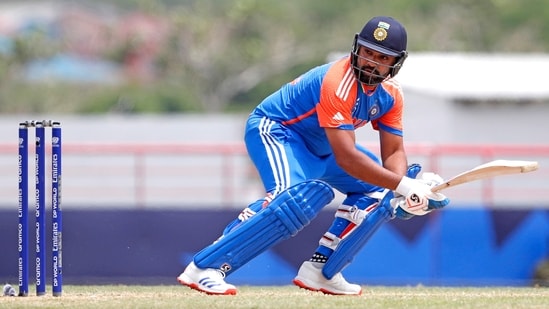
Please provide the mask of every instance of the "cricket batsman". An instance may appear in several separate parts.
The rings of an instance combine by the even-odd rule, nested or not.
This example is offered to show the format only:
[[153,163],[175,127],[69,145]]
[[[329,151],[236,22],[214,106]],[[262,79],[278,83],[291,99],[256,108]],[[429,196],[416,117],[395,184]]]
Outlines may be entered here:
[[[403,25],[392,17],[378,16],[369,20],[354,37],[351,53],[338,60],[313,68],[280,88],[262,101],[250,114],[247,120],[244,138],[248,153],[258,171],[267,195],[247,206],[234,221],[230,222],[218,239],[194,255],[193,260],[177,278],[181,284],[208,294],[221,295],[233,295],[237,293],[236,287],[226,282],[225,278],[255,257],[278,243],[295,235],[311,222],[320,211],[334,199],[334,188],[346,196],[338,207],[332,225],[320,239],[317,249],[300,267],[293,283],[301,288],[336,295],[360,295],[362,290],[360,285],[347,282],[341,273],[382,223],[396,217],[405,219],[415,215],[424,215],[449,204],[449,199],[444,194],[431,192],[431,187],[443,181],[437,174],[423,172],[423,178],[415,179],[422,167],[408,163],[403,141],[403,93],[395,78],[407,58],[407,34]],[[379,134],[379,158],[370,150],[356,143],[355,130],[368,125]]]

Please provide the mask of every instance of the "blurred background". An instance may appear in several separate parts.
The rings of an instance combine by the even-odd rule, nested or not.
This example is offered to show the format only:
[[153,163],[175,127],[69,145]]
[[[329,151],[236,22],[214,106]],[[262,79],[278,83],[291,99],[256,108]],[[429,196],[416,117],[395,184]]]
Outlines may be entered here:
[[[405,136],[410,160],[446,178],[493,159],[537,160],[541,166],[538,172],[478,182],[447,190],[453,205],[438,213],[405,221],[393,220],[384,225],[345,272],[348,279],[364,284],[501,285],[529,285],[545,281],[536,280],[544,270],[549,251],[549,137],[549,88],[546,81],[549,68],[549,5],[542,0],[509,1],[495,0],[342,1],[200,0],[158,1],[129,0],[99,1],[0,1],[0,235],[0,280],[12,283],[17,281],[17,128],[20,121],[52,119],[63,123],[64,274],[66,283],[150,283],[171,284],[195,252],[217,238],[222,229],[242,208],[263,195],[262,186],[243,146],[242,137],[246,116],[263,98],[308,69],[349,53],[354,35],[374,15],[390,15],[401,21],[407,28],[409,57],[398,76],[405,93]],[[260,256],[231,277],[236,284],[289,284],[302,260],[309,258],[341,198],[337,198],[308,229]],[[377,151],[377,137],[368,126],[357,132],[358,141]],[[415,267],[398,267],[404,255]]]

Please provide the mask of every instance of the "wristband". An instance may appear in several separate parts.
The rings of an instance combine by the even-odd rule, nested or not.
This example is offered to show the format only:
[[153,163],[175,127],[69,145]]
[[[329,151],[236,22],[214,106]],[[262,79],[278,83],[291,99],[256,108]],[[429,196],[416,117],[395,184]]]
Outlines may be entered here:
[[412,189],[412,187],[414,187],[416,182],[417,181],[413,179],[405,176],[404,175],[395,190],[395,192],[396,192],[404,196],[407,196],[408,194]]

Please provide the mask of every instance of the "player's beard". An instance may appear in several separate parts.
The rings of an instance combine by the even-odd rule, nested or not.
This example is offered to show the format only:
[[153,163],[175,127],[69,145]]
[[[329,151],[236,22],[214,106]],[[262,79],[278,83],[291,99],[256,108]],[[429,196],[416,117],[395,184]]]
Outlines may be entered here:
[[360,81],[368,85],[375,85],[381,83],[384,79],[385,81],[386,76],[383,76],[377,69],[377,67],[365,66],[360,67],[360,72],[359,77]]

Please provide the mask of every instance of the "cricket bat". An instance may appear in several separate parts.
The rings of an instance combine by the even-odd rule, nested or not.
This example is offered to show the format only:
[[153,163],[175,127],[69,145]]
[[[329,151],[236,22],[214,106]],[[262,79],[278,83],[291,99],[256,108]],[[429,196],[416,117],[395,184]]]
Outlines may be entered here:
[[457,175],[432,188],[432,192],[437,192],[445,189],[451,187],[470,182],[479,180],[503,175],[525,173],[534,171],[538,169],[538,162],[534,161],[508,160],[496,160],[480,165]]

